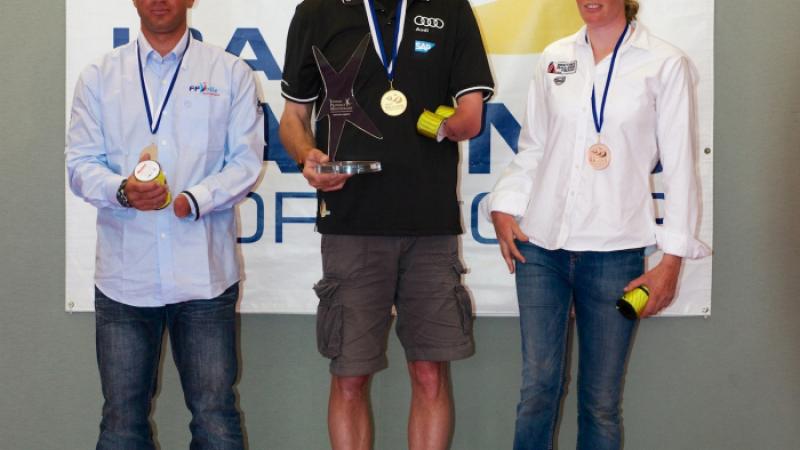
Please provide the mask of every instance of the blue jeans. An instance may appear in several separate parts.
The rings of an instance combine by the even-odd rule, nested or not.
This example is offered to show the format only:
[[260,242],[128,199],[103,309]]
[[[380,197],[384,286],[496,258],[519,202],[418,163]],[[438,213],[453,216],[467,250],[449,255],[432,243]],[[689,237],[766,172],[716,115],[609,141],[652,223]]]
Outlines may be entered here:
[[621,395],[625,367],[636,323],[623,317],[614,307],[628,282],[644,273],[643,249],[609,252],[574,252],[563,250],[550,251],[528,243],[517,243],[527,263],[516,264],[516,281],[520,315],[523,363],[521,397],[517,410],[514,450],[548,450],[553,448],[556,426],[568,376],[565,370],[568,355],[567,351],[570,307],[574,304],[579,351],[578,386],[578,450],[605,450],[620,449],[622,444]]
[[97,450],[155,450],[150,420],[152,402],[157,386],[158,371],[164,331],[168,330],[173,355],[180,377],[186,404],[192,415],[190,426],[192,437],[190,449],[243,450],[243,440],[234,387],[238,371],[236,342],[235,306],[239,291],[237,282],[216,299],[196,300],[155,308],[133,307],[113,301],[96,288],[96,346],[104,403]]

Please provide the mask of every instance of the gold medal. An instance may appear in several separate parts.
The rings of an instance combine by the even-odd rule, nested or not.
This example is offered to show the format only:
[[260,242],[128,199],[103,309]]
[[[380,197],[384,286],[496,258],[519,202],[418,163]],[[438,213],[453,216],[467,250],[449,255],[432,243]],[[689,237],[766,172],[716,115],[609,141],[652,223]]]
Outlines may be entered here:
[[587,152],[587,159],[590,166],[594,169],[599,171],[607,168],[610,164],[611,152],[608,146],[598,142],[590,147]]
[[392,88],[383,95],[381,99],[381,108],[384,113],[392,117],[398,116],[404,113],[408,105],[407,97],[400,91]]

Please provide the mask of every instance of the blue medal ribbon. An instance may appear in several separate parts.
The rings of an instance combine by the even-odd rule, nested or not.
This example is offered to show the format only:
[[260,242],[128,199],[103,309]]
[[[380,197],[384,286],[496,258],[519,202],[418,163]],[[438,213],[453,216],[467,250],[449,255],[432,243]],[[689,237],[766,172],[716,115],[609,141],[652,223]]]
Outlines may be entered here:
[[176,68],[167,92],[160,108],[154,125],[154,120],[151,109],[150,102],[144,77],[143,69],[139,44],[137,39],[137,57],[141,85],[148,121],[151,132],[153,135],[157,134],[163,113],[170,98],[182,65],[183,60],[189,47],[191,40],[191,33],[187,33],[187,42],[183,53]]
[[592,102],[592,109],[595,128],[599,137],[604,121],[604,115],[607,97],[617,56],[622,43],[627,32],[630,24],[626,23],[625,29],[616,44],[613,52],[603,96],[599,118],[597,113],[595,89],[594,84],[593,87],[591,100]]
[[398,0],[395,13],[395,26],[392,50],[391,59],[387,58],[383,43],[383,38],[374,3],[374,0],[367,0],[364,2],[366,11],[374,46],[383,65],[390,83],[393,81],[399,49],[402,40],[407,6],[406,0]]

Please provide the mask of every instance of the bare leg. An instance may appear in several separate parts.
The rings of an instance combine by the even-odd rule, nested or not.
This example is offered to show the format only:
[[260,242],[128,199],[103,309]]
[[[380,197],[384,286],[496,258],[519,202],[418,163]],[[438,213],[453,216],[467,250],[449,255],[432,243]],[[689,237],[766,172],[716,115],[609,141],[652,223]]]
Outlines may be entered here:
[[409,450],[443,450],[447,448],[450,440],[453,423],[452,401],[450,396],[449,373],[449,366],[447,362],[411,361],[408,365],[412,388],[412,398],[408,428]]
[[369,450],[372,445],[372,431],[369,407],[369,392],[368,392],[370,376],[340,377],[333,375],[331,381],[331,388],[329,401],[328,420],[329,434],[333,450]]

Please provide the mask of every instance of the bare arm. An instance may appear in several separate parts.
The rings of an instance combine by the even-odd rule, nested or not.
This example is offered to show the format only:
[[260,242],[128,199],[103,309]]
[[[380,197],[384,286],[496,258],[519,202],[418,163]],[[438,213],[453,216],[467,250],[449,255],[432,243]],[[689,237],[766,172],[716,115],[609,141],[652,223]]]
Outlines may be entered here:
[[482,123],[483,105],[483,93],[479,91],[468,93],[458,98],[457,103],[457,108],[455,114],[446,121],[444,127],[445,135],[449,140],[457,142],[472,138],[480,132]]
[[322,191],[333,191],[341,189],[350,175],[324,174],[317,173],[316,166],[329,160],[328,155],[316,148],[313,133],[311,129],[311,121],[312,105],[286,101],[280,123],[279,132],[281,142],[289,153],[298,163],[303,164],[303,175],[311,186]]

